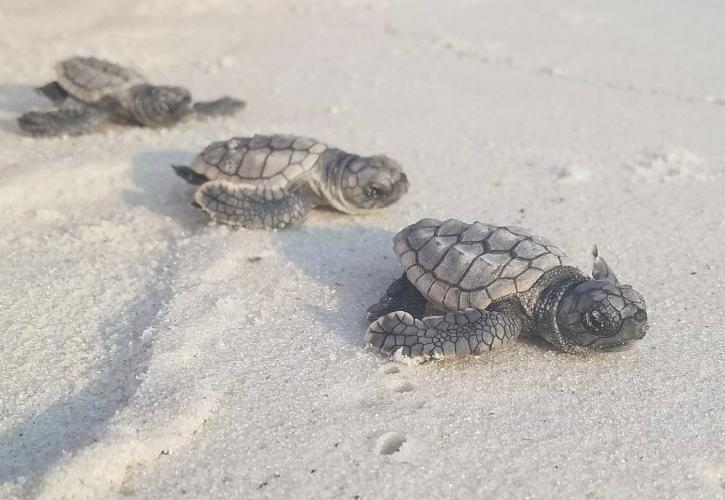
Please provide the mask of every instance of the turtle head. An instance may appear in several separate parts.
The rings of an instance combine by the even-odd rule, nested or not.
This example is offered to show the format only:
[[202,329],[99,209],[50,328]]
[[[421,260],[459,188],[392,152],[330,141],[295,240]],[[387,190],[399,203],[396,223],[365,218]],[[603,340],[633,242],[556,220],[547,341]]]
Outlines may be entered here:
[[399,163],[392,159],[382,155],[367,157],[356,157],[344,166],[339,178],[340,202],[344,211],[350,213],[362,213],[384,208],[399,200],[409,189],[409,182]]
[[133,117],[139,124],[149,127],[163,127],[175,124],[185,118],[192,112],[191,97],[189,91],[181,87],[158,86],[148,85],[136,85],[130,89],[131,98],[129,110]]
[[579,352],[623,345],[643,338],[648,330],[646,307],[644,298],[630,286],[615,284],[605,280],[587,280],[571,289],[563,295],[556,313],[556,321],[558,329],[558,338],[554,340],[564,351]]

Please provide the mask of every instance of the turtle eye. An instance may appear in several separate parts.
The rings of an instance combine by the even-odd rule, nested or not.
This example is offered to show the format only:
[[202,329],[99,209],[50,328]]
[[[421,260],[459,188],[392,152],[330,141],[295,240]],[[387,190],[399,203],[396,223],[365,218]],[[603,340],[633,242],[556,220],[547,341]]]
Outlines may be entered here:
[[645,321],[647,318],[646,312],[642,310],[638,310],[634,315],[634,319],[639,322]]
[[379,184],[375,183],[369,183],[364,189],[365,194],[368,198],[373,199],[379,199],[383,197],[385,193],[384,189]]
[[602,313],[595,309],[590,311],[589,311],[584,315],[583,322],[587,328],[596,332],[602,332],[604,329],[604,323]]

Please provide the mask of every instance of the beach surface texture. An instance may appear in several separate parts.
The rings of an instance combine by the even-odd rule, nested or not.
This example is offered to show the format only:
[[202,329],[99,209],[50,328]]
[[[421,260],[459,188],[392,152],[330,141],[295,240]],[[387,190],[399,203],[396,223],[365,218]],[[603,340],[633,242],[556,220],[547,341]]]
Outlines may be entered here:
[[[725,30],[725,6],[715,1],[405,1],[74,0],[3,0],[0,4],[0,470],[0,498],[86,499],[275,498],[725,499]],[[479,357],[419,364],[395,363],[364,346],[365,311],[401,272],[391,241],[400,228],[425,217],[525,226],[558,244],[583,271],[590,272],[593,243],[621,280],[634,286],[648,300],[649,335],[630,348],[587,356],[566,355],[541,341],[525,340]],[[170,164],[186,164],[211,141],[257,133],[287,133],[311,136],[357,154],[385,153],[401,162],[413,187],[400,202],[375,215],[358,217],[317,209],[301,224],[277,231],[230,230],[190,205],[195,189],[173,174]],[[95,56],[137,68],[153,82],[185,85],[199,101],[230,94],[248,101],[247,109],[232,118],[187,122],[168,130],[117,127],[77,138],[35,139],[21,134],[15,120],[24,110],[51,106],[31,89],[54,79],[53,64],[72,55]]]

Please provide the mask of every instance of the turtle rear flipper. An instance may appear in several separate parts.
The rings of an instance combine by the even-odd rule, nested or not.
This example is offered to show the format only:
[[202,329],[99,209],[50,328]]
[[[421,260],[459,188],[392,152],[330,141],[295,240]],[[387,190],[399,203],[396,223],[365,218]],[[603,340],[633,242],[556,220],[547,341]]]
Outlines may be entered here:
[[177,175],[189,183],[193,185],[200,185],[205,183],[211,180],[205,176],[194,171],[188,166],[178,165],[171,165]]
[[246,102],[241,100],[230,97],[224,97],[213,101],[201,102],[197,102],[193,104],[193,108],[196,114],[199,118],[207,118],[219,116],[232,116],[246,107]]
[[57,81],[52,81],[45,85],[34,89],[38,93],[43,96],[47,98],[55,104],[58,105],[62,104],[69,96],[69,93],[65,90],[62,87]]
[[271,228],[280,228],[304,218],[311,208],[308,197],[303,194],[292,192],[283,188],[239,185],[224,181],[214,181],[203,184],[195,193],[195,201],[218,222],[252,229]]
[[418,320],[408,313],[401,311],[392,312],[372,323],[369,327],[365,336],[365,343],[371,345],[383,352],[391,355],[397,353],[410,357],[422,356],[432,358],[447,356],[461,356],[489,351],[517,338],[522,330],[522,321],[513,314],[470,308],[462,311],[448,313],[442,316],[431,316]]
[[62,109],[44,112],[32,111],[25,113],[17,119],[21,129],[33,136],[43,136],[47,137],[65,135],[75,136],[87,133],[108,122],[110,118],[108,113],[88,107],[68,107]]
[[404,273],[403,275],[391,284],[378,302],[367,308],[367,318],[370,323],[394,311],[404,311],[416,318],[422,318],[425,314],[427,306],[427,300],[408,279]]

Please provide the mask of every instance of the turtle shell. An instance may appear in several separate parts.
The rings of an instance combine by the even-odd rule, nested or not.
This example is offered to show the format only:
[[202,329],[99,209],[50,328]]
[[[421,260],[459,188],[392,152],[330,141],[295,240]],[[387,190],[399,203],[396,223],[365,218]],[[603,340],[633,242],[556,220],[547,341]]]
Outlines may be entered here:
[[321,154],[330,149],[327,145],[311,138],[286,135],[256,135],[252,137],[235,137],[226,141],[214,142],[207,147],[196,157],[191,166],[193,171],[206,177],[211,180],[224,180],[235,183],[261,185],[267,187],[284,187],[311,170],[317,163]]
[[56,68],[59,84],[72,96],[83,102],[92,104],[109,95],[122,93],[135,85],[145,83],[146,79],[133,69],[127,68],[102,60],[91,57],[74,57],[57,63]]
[[442,221],[431,219],[423,219],[399,232],[394,239],[394,250],[405,269],[406,276],[429,301],[438,306],[451,311],[460,310],[470,307],[484,309],[494,300],[513,294],[527,292],[546,271],[564,265],[567,255],[551,242],[517,226],[500,226],[476,222],[469,224],[453,219]]

